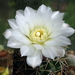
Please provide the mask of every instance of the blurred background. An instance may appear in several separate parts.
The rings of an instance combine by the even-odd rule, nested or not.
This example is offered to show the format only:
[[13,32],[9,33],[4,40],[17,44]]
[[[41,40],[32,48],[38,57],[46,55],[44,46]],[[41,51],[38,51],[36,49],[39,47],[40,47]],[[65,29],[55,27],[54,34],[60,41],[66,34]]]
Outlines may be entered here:
[[[21,9],[23,9],[24,10],[26,6],[29,6],[35,9],[39,9],[38,8],[41,4],[45,4],[46,6],[50,6],[51,7],[53,11],[55,11],[59,10],[60,12],[64,12],[65,13],[64,16],[64,21],[69,24],[69,25],[75,29],[75,0],[0,0],[0,44],[2,44],[5,48],[5,49],[9,48],[5,45],[7,44],[7,40],[4,38],[3,34],[6,29],[10,28],[8,23],[7,20],[12,18],[16,18],[15,17],[16,10]],[[75,42],[75,34],[74,34],[70,37],[69,38],[71,39],[72,45],[68,47],[70,48],[68,49],[75,50],[75,44],[74,46]]]

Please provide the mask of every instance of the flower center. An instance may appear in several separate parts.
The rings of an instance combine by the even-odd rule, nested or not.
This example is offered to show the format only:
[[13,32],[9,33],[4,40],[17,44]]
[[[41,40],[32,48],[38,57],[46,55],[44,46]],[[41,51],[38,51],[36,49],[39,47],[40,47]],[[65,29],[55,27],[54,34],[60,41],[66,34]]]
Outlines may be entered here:
[[48,37],[48,33],[46,29],[41,27],[37,28],[36,28],[31,31],[30,36],[31,40],[36,43],[43,43],[46,39]]
[[40,37],[40,39],[43,34],[43,31],[39,30],[41,31],[37,31],[35,34],[36,37]]

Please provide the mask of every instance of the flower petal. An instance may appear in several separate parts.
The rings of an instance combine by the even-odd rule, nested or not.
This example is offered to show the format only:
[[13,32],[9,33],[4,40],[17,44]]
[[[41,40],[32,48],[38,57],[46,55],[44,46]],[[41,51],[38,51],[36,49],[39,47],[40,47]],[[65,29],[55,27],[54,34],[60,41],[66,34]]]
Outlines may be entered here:
[[54,48],[57,53],[57,56],[63,57],[65,55],[65,51],[62,47],[56,46]]
[[[51,19],[52,11],[50,7],[47,7],[43,4],[38,8],[37,13],[41,13],[42,17],[43,17],[43,21],[45,24],[46,26],[49,22],[49,26],[51,25],[51,20],[50,22]],[[49,27],[49,28],[50,28],[51,27]]]
[[55,42],[58,44],[56,45],[63,46],[71,45],[71,41],[67,38],[63,36],[58,36],[60,37],[56,37]]
[[42,45],[38,44],[33,44],[34,47],[38,50],[43,50],[44,49]]
[[73,28],[69,27],[64,27],[66,28],[62,28],[61,31],[61,35],[67,37],[73,34],[75,31]]
[[[52,11],[50,7],[47,7],[43,4],[38,8],[38,10],[37,10],[38,12],[40,11],[41,13],[45,15],[47,14],[50,14]],[[47,13],[45,14],[45,13]]]
[[58,46],[54,47],[56,46],[51,47],[53,46],[49,47],[51,46],[47,46],[47,48],[46,46],[44,50],[42,50],[43,55],[46,57],[50,58],[54,60],[55,57],[63,57],[65,53],[64,49]]
[[26,17],[25,19],[23,10],[18,10],[17,12],[16,10],[16,14],[15,18],[16,16],[16,20],[19,30],[24,34],[29,34],[29,28],[27,23],[26,22]]
[[[65,21],[61,21],[59,22],[55,22],[53,25],[52,30],[55,34],[56,30],[61,30],[60,29],[62,26],[64,22]],[[59,32],[60,32],[61,31],[59,31]]]
[[23,13],[23,10],[19,10],[16,12],[16,16],[15,16],[17,24],[20,25],[24,25],[24,24],[26,21],[26,19]]
[[8,39],[11,37],[11,34],[13,30],[11,29],[6,29],[6,30],[3,34],[7,40]]
[[60,30],[59,29],[55,29],[55,31],[53,28],[51,35],[48,37],[53,38],[55,38],[61,34]]
[[28,24],[26,22],[25,25],[20,25],[18,26],[20,31],[25,35],[29,36],[30,30],[30,28]]
[[43,50],[42,51],[43,55],[46,57],[50,58],[54,60],[54,55],[56,55],[55,51],[53,55],[52,52],[53,51],[49,46],[45,46]]
[[32,14],[36,13],[36,10],[35,10],[30,7],[26,7],[24,11],[24,14],[27,21],[30,17],[30,15],[34,15]]
[[[30,16],[28,23],[30,27],[30,30],[33,30],[34,28],[41,27],[44,25],[43,22],[43,18],[41,13],[39,12],[37,12],[37,13]],[[36,16],[36,20],[35,18]]]
[[28,65],[33,67],[34,69],[35,67],[40,65],[42,61],[42,55],[41,51],[35,51],[34,55],[30,56],[27,57],[27,63]]
[[62,46],[71,45],[71,43],[69,39],[65,37],[61,36],[59,36],[57,37],[52,39],[45,42],[44,44],[46,45],[53,46],[51,45],[56,46],[54,45],[58,46]]
[[31,44],[31,41],[28,39],[30,38],[27,38],[24,34],[23,35],[20,31],[16,30],[12,32],[12,37],[13,37],[17,40],[25,44],[29,44],[27,45]]
[[24,44],[11,37],[8,42],[7,45],[8,47],[15,48],[19,48]]
[[17,10],[16,12],[16,16],[17,16],[23,20],[24,20],[24,11],[22,10]]
[[63,23],[62,27],[69,27],[69,24],[65,23]]
[[71,41],[67,38],[63,36],[60,36],[55,38],[56,45],[63,46],[71,45]]
[[15,19],[9,19],[8,22],[10,26],[13,30],[17,29],[18,27]]
[[51,21],[53,25],[55,24],[63,21],[63,16],[64,14],[63,13],[59,13],[59,11],[57,11],[53,12],[53,15],[51,17]]
[[55,21],[55,20],[60,19],[58,20],[63,19],[63,17],[64,13],[60,13],[59,11],[54,11],[56,12],[53,12],[51,19]]
[[47,8],[43,3],[38,9],[38,11],[39,11],[43,12],[41,13],[46,12]]
[[20,50],[21,54],[21,56],[28,56],[33,55],[35,48],[34,47],[30,45],[31,46],[27,45],[23,45]]

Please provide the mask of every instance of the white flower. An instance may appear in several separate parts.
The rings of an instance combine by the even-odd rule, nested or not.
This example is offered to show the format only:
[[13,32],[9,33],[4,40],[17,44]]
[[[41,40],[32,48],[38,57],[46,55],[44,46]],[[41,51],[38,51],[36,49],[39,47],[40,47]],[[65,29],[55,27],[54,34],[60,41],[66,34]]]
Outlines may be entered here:
[[10,19],[8,20],[9,24],[12,29],[11,31],[11,35],[9,37],[6,32],[5,37],[7,37],[7,35],[9,40],[7,46],[14,48],[20,48],[21,56],[27,56],[27,63],[28,65],[33,67],[34,69],[35,67],[40,65],[42,61],[42,55],[49,58],[54,59],[56,57],[63,57],[65,53],[64,48],[63,50],[62,46],[70,45],[71,43],[69,39],[67,37],[73,34],[74,33],[74,29],[70,27],[62,27],[63,23],[64,25],[63,17],[63,13],[61,13],[58,11],[52,12],[51,8],[49,7],[44,6],[46,5],[42,5],[37,9],[39,10],[35,10],[29,7],[26,7],[24,11],[22,10],[18,10],[16,13],[15,19]]
[[6,29],[6,31],[2,34],[7,38],[5,39],[9,39],[11,35],[12,29]]
[[62,27],[69,27],[69,24],[65,23],[63,23]]

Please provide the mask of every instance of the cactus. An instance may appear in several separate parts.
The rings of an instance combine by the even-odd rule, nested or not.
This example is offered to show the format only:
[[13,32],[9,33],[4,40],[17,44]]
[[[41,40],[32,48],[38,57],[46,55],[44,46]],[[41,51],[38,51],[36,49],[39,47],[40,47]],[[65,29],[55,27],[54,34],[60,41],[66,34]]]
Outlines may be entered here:
[[[19,51],[20,50],[15,50],[13,56],[14,56],[13,65],[14,63],[13,70],[13,74],[15,75],[15,74],[19,75],[23,74],[21,75],[69,75],[67,74],[68,66],[68,65],[66,61],[66,57],[61,58],[57,58],[54,60],[52,60],[48,58],[43,57],[43,61],[41,65],[35,68],[34,69],[27,65],[26,62],[26,57],[21,57]],[[18,64],[17,65],[17,63],[18,63]]]

